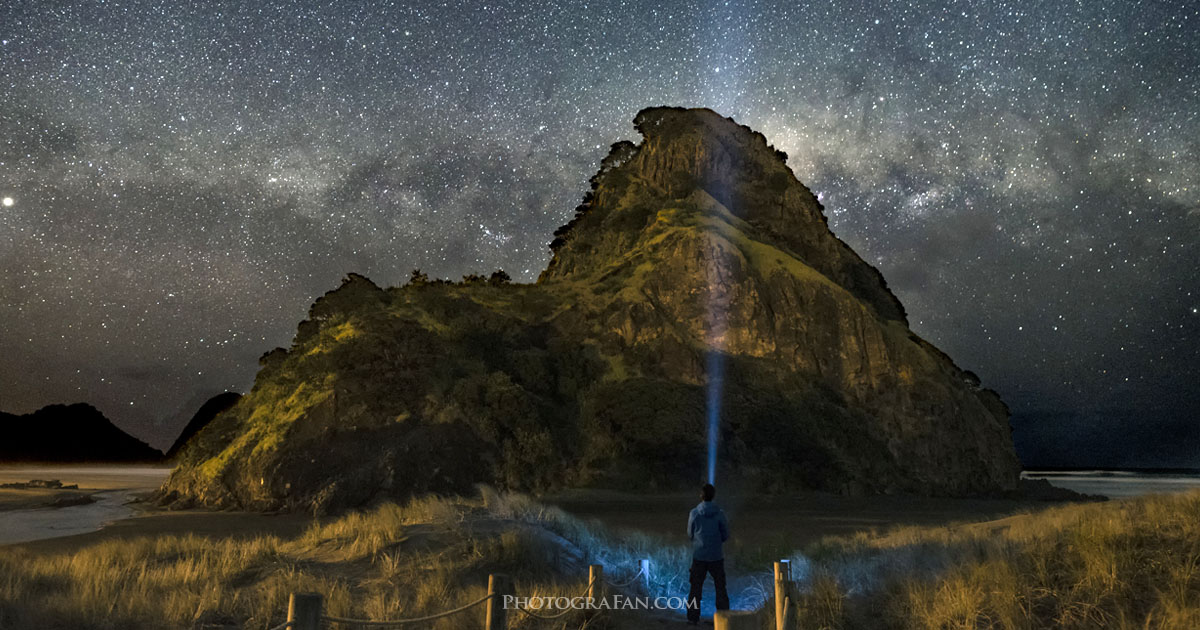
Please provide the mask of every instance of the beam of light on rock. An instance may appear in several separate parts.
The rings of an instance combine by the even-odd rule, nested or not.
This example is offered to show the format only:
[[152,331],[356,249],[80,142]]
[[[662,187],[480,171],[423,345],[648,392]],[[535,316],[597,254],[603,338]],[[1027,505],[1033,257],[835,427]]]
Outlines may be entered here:
[[716,467],[720,443],[721,417],[727,357],[725,353],[729,331],[730,279],[726,277],[730,270],[729,256],[722,238],[714,232],[708,235],[709,241],[706,257],[707,310],[706,369],[707,481],[715,485]]
[[707,384],[707,482],[715,485],[715,478],[719,429],[720,411],[723,383],[724,355],[716,350],[709,350],[706,361],[708,378]]
[[711,233],[706,251],[705,272],[707,288],[706,354],[705,358],[706,370],[707,477],[708,483],[715,485],[716,467],[720,440],[721,420],[721,408],[723,400],[726,360],[725,352],[729,323],[729,280],[726,276],[729,271],[728,252],[724,251],[723,241],[717,233]]

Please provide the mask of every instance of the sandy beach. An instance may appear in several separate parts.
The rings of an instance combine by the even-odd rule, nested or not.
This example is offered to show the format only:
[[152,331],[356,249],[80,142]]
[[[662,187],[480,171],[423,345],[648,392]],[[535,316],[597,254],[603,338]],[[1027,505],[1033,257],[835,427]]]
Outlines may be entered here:
[[[908,525],[942,525],[998,519],[1046,507],[1047,502],[998,499],[964,499],[888,496],[872,497],[848,497],[816,493],[805,493],[785,496],[717,496],[717,502],[727,512],[737,543],[745,545],[801,548],[826,536],[851,534],[864,531],[882,531],[892,527]],[[595,520],[617,531],[637,531],[659,535],[672,542],[684,543],[687,513],[698,503],[698,498],[686,493],[647,495],[601,491],[576,491],[547,496],[542,500],[581,518]]]
[[78,485],[80,489],[103,490],[125,490],[133,492],[151,491],[157,488],[170,472],[171,468],[163,466],[102,464],[18,463],[20,464],[0,464],[0,484],[27,482],[34,479],[58,480],[67,485]]
[[[68,551],[103,540],[149,536],[193,534],[216,537],[294,536],[316,519],[303,514],[281,515],[197,510],[167,511],[134,502],[159,486],[170,470],[164,467],[96,465],[0,465],[0,484],[54,478],[65,484],[78,484],[78,489],[1,489],[0,498],[0,544],[18,544],[31,550]],[[717,496],[735,529],[735,543],[744,549],[781,548],[800,549],[824,537],[887,529],[905,525],[934,526],[1001,519],[1047,507],[1052,504],[1033,500],[936,498],[896,496],[848,497],[816,493],[799,493],[783,496],[742,495],[734,488]],[[664,537],[669,542],[682,543],[687,513],[698,500],[690,493],[636,493],[600,490],[575,490],[549,494],[538,499],[581,518],[594,520],[617,532],[643,532]],[[56,500],[64,504],[80,498],[92,498],[96,503],[51,509]]]
[[0,484],[20,484],[36,480],[58,482],[75,488],[0,488],[0,544],[10,544],[96,532],[108,524],[134,516],[138,512],[134,502],[158,487],[169,473],[169,468],[143,466],[45,464],[10,464],[0,466]]
[[27,509],[65,507],[69,505],[87,504],[93,502],[95,491],[87,490],[47,488],[0,488],[0,512]]
[[[216,537],[295,536],[315,520],[308,515],[275,515],[197,510],[167,511],[134,502],[156,488],[170,471],[165,468],[130,466],[9,465],[0,468],[0,483],[24,482],[33,479],[56,479],[66,484],[79,484],[79,490],[20,489],[0,493],[0,544],[17,544],[31,550],[68,551],[106,540],[152,536],[192,534]],[[935,525],[1002,518],[1045,505],[1034,501],[892,497],[843,497],[816,493],[766,497],[731,494],[717,496],[735,528],[735,542],[745,548],[800,548],[825,536],[884,529],[900,525]],[[661,536],[670,542],[684,542],[683,525],[696,499],[688,493],[640,494],[600,490],[577,490],[548,495],[540,499],[583,519],[593,519],[618,532],[642,532]],[[95,499],[93,504],[56,508],[45,506],[70,493]]]

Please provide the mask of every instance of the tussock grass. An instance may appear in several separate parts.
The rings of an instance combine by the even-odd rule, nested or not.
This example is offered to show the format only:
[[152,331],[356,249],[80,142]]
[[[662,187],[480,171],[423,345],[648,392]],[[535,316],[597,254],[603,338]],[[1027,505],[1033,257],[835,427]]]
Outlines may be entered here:
[[[12,548],[0,553],[0,628],[99,629],[269,628],[283,622],[289,593],[306,590],[324,594],[327,615],[378,620],[420,616],[441,612],[484,596],[489,572],[512,575],[518,595],[578,597],[586,585],[588,562],[605,564],[609,579],[623,581],[637,572],[639,559],[652,556],[656,568],[653,589],[676,594],[686,579],[686,550],[669,547],[648,537],[611,538],[599,525],[584,523],[555,508],[543,506],[528,497],[482,488],[479,499],[424,497],[402,506],[393,504],[315,524],[292,540],[267,535],[249,540],[188,535],[103,541],[74,553],[39,554]],[[572,613],[553,623],[525,617],[513,611],[512,628],[580,628],[586,624],[581,613]],[[482,628],[483,607],[424,627],[443,630]],[[585,625],[602,629],[603,618]]]
[[1063,506],[994,522],[943,527],[907,527],[881,535],[864,534],[827,539],[809,549],[808,557],[794,560],[812,575],[799,596],[798,628],[931,629],[1168,629],[1188,630],[1200,628],[1200,492]]
[[[289,593],[310,590],[324,594],[327,614],[376,620],[430,615],[484,596],[489,573],[509,573],[522,596],[576,597],[585,589],[588,563],[604,564],[607,579],[624,582],[636,575],[641,558],[651,559],[650,584],[638,578],[628,592],[672,596],[686,592],[690,550],[645,535],[613,536],[596,522],[586,522],[523,495],[500,493],[485,487],[475,499],[426,497],[320,522],[295,538],[213,538],[190,535],[103,541],[72,554],[26,552],[17,548],[0,551],[0,628],[97,629],[270,628],[282,622]],[[906,528],[823,540],[792,559],[792,574],[799,582],[797,629],[866,629],[1187,629],[1200,628],[1200,492],[1093,504],[1068,505],[988,523]],[[586,624],[580,612],[551,623],[512,613],[512,628],[604,628],[607,618]],[[427,625],[438,630],[481,628],[482,609]]]

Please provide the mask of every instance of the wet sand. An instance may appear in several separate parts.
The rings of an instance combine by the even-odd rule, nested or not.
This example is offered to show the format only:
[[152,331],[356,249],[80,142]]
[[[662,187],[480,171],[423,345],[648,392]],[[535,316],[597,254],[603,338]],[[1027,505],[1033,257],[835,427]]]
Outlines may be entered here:
[[[749,546],[789,546],[798,550],[827,536],[886,530],[894,527],[908,525],[932,526],[992,520],[1049,507],[1054,503],[1032,500],[935,498],[890,496],[868,497],[848,497],[816,493],[766,497],[721,496],[720,492],[715,500],[727,513],[734,539],[739,544]],[[617,531],[638,531],[660,535],[673,542],[684,543],[688,513],[700,499],[688,493],[646,495],[601,491],[573,491],[543,497],[543,501],[584,519],[594,519]]]
[[165,479],[171,469],[163,466],[103,464],[66,464],[50,463],[44,464],[22,463],[20,464],[0,464],[0,484],[26,482],[35,479],[58,480],[67,485],[76,484],[82,489],[109,490],[150,491],[156,489]]
[[0,512],[7,511],[41,508],[62,507],[71,504],[85,504],[93,501],[93,491],[76,489],[16,488],[0,488]]
[[[993,520],[1047,507],[1050,503],[1030,501],[882,497],[856,498],[822,495],[758,498],[748,501],[718,497],[718,502],[727,511],[736,544],[752,547],[767,546],[799,549],[826,536],[850,534],[861,531],[882,530],[901,525],[934,525]],[[192,534],[202,536],[249,538],[260,535],[296,536],[317,519],[310,516],[293,514],[280,515],[194,510],[172,512],[146,508],[133,518],[116,519],[98,531],[21,543],[22,548],[45,551],[67,551],[106,540],[151,536]],[[684,531],[688,512],[698,502],[686,494],[641,495],[591,490],[557,494],[540,499],[585,520],[594,519],[617,532],[642,532],[661,536],[673,543],[686,543]]]
[[[0,544],[46,552],[68,552],[107,540],[191,534],[201,536],[247,538],[264,535],[288,537],[300,534],[315,519],[305,515],[272,515],[232,512],[214,512],[201,510],[165,511],[137,501],[159,487],[171,469],[159,466],[36,464],[0,464],[0,483],[28,482],[33,479],[58,480],[67,485],[78,484],[79,490],[7,489],[0,493]],[[40,507],[63,493],[73,493],[92,496],[97,503],[57,508]]]
[[128,540],[141,537],[178,536],[192,535],[216,538],[230,538],[247,539],[268,535],[289,538],[300,534],[317,519],[307,515],[273,515],[237,512],[214,512],[198,510],[172,511],[146,511],[135,517],[116,520],[98,530],[74,535],[40,539],[11,545],[31,551],[46,553],[69,553],[81,548],[112,540]]
[[[20,490],[0,494],[0,544],[18,543],[25,548],[52,551],[67,551],[106,540],[151,536],[191,534],[216,537],[295,536],[315,520],[307,515],[273,515],[195,510],[169,512],[130,502],[158,487],[170,470],[162,467],[128,466],[0,465],[0,484],[36,479],[57,479],[66,484],[80,484],[79,493],[91,494],[98,503],[53,509],[30,509],[30,504],[49,499],[54,491]],[[732,490],[716,498],[729,516],[735,544],[745,548],[766,547],[800,549],[824,537],[891,528],[902,525],[940,525],[991,520],[1048,507],[1051,503],[1029,500],[947,499],[912,497],[846,497],[816,493],[798,493],[790,496],[744,497]],[[618,532],[637,531],[659,535],[674,543],[686,543],[684,530],[688,513],[698,500],[692,493],[643,494],[598,490],[578,490],[553,494],[539,499],[584,519],[593,519]],[[3,505],[21,508],[4,511]]]
[[9,488],[0,490],[0,545],[75,535],[97,531],[109,523],[134,516],[136,512],[133,502],[157,488],[170,472],[168,468],[149,466],[47,464],[9,464],[0,466],[0,484],[28,482],[32,480],[56,480],[65,485],[78,485],[77,489]]

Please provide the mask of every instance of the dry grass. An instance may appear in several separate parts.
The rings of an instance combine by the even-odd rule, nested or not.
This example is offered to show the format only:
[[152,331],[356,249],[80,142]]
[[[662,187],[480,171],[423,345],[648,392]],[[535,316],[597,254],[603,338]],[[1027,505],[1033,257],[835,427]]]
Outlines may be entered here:
[[[679,588],[677,579],[686,579],[685,552],[642,537],[613,542],[600,529],[519,495],[502,495],[484,488],[480,499],[421,498],[402,506],[390,504],[315,525],[294,540],[268,536],[247,540],[178,536],[102,542],[73,554],[37,554],[16,549],[0,553],[0,628],[164,628],[269,628],[282,622],[289,593],[307,590],[324,594],[327,614],[378,620],[434,614],[484,596],[489,572],[510,574],[520,595],[578,596],[586,582],[586,563],[601,562],[614,580],[634,574],[640,557],[656,556],[658,588]],[[512,628],[578,628],[584,625],[581,613],[568,615],[555,624],[513,614]],[[482,627],[483,608],[424,626],[444,630]],[[603,620],[588,627],[604,627]]]
[[[689,551],[648,536],[611,537],[599,524],[583,521],[522,495],[502,494],[483,487],[478,499],[428,497],[318,523],[293,540],[269,536],[248,540],[178,536],[102,542],[71,555],[7,550],[0,554],[0,628],[164,628],[268,628],[281,623],[289,592],[310,590],[324,594],[328,614],[378,620],[433,614],[482,597],[489,572],[512,575],[519,595],[576,597],[584,587],[587,563],[603,564],[608,578],[624,582],[636,574],[640,558],[652,559],[650,595],[678,595],[685,592]],[[798,628],[877,629],[1200,629],[1200,492],[1106,503],[1064,506],[989,523],[901,528],[882,535],[866,534],[824,540],[793,560],[793,575],[805,585],[797,603]],[[581,628],[582,617],[569,615],[555,624],[514,615],[513,628]],[[479,628],[481,609],[428,626],[439,630]]]
[[489,512],[503,518],[527,523],[557,534],[582,555],[579,560],[583,564],[602,564],[607,578],[619,582],[625,582],[633,578],[640,570],[640,560],[649,558],[651,569],[649,595],[676,596],[687,591],[688,571],[691,561],[691,547],[668,544],[654,536],[629,532],[618,537],[612,537],[598,521],[585,522],[556,507],[543,505],[523,494],[500,494],[484,486],[481,491],[482,502]]
[[1019,630],[1043,628],[1188,629],[1200,628],[1200,492],[1093,504],[1061,506],[996,522],[931,528],[903,528],[881,536],[866,534],[822,541],[796,562],[816,576],[800,597],[799,628],[938,629],[990,629]]

